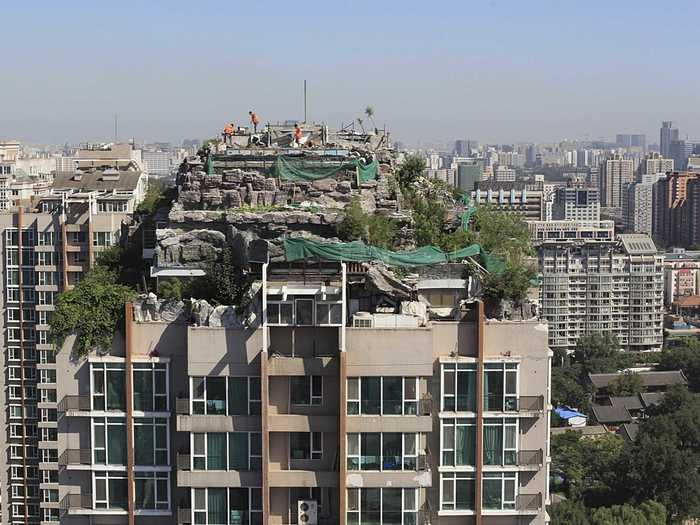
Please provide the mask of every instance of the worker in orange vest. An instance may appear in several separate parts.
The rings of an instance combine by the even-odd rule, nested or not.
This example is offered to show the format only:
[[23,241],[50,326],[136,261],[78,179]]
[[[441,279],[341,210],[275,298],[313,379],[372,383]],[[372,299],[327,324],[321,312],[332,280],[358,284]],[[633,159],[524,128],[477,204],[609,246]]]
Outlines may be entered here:
[[257,133],[257,127],[260,122],[260,119],[255,112],[251,110],[249,113],[251,121],[252,124],[254,129],[254,133]]
[[294,132],[294,136],[295,142],[298,146],[300,146],[302,135],[302,131],[300,126],[297,122],[297,124],[295,124]]
[[224,144],[229,145],[230,145],[232,141],[232,137],[234,133],[234,123],[230,123],[225,126],[225,127],[222,134],[224,140]]

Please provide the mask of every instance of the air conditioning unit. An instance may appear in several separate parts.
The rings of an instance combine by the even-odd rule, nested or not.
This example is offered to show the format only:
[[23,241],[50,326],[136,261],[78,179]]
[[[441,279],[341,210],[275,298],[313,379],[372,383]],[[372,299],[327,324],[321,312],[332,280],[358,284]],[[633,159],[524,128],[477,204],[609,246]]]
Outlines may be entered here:
[[298,500],[298,525],[318,525],[318,505],[316,500]]
[[364,312],[360,311],[353,315],[353,328],[372,328],[374,324],[373,320],[373,316],[368,312]]

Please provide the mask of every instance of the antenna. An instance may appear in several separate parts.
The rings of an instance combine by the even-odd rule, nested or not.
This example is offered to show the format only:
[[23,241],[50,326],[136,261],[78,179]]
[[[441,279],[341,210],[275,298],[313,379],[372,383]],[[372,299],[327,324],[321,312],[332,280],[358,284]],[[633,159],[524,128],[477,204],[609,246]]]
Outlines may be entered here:
[[304,81],[304,123],[308,122],[307,121],[307,83],[305,79]]
[[116,144],[118,140],[118,117],[116,113],[114,116],[114,143]]

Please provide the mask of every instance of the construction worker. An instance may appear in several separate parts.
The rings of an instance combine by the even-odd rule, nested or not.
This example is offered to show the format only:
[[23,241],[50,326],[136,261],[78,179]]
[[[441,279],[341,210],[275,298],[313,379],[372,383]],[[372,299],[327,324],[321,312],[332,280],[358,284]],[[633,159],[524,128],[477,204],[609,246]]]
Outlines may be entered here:
[[260,122],[260,119],[255,112],[251,110],[250,112],[249,110],[249,115],[254,129],[254,133],[257,133],[257,127]]
[[298,148],[301,144],[302,134],[301,126],[297,123],[295,124],[294,133],[294,139],[297,146]]
[[225,146],[226,145],[231,145],[232,141],[232,137],[234,133],[235,128],[233,123],[228,123],[225,127],[222,134]]

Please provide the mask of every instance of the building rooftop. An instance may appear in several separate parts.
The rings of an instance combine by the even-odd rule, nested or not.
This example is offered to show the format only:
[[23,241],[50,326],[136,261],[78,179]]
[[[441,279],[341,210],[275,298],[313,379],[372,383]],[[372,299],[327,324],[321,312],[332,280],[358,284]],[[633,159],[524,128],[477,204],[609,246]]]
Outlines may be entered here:
[[624,423],[618,431],[618,434],[625,439],[630,442],[634,442],[635,441],[639,431],[639,423]]
[[611,406],[616,407],[623,407],[629,410],[641,410],[643,407],[642,403],[638,395],[633,396],[619,396],[621,397],[611,396],[610,398]]
[[[638,372],[644,387],[661,387],[670,386],[678,384],[687,384],[686,378],[681,370],[674,371],[646,371]],[[622,373],[602,373],[600,374],[589,374],[589,379],[594,386],[598,389],[607,388],[612,381],[619,377]]]
[[659,404],[663,401],[664,393],[660,392],[650,392],[648,393],[641,393],[640,398],[645,408],[648,408]]
[[52,186],[52,190],[109,191],[134,191],[137,187],[142,174],[140,171],[128,171],[107,170],[88,173],[57,173]]
[[675,300],[673,304],[679,307],[700,307],[700,295],[690,295],[688,296],[683,296]]
[[626,423],[632,421],[632,418],[627,408],[623,406],[618,406],[596,405],[594,403],[591,407],[595,420],[602,424]]
[[631,234],[622,234],[618,236],[626,252],[632,255],[648,255],[656,254],[658,251],[653,241],[649,235],[635,233]]

